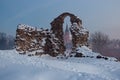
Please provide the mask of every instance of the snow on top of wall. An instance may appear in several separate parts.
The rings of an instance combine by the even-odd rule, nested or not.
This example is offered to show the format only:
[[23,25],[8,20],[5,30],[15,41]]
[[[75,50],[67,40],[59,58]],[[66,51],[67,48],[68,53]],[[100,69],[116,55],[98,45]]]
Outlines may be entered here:
[[29,28],[35,30],[35,27],[30,26],[25,24],[19,24],[18,27],[18,29],[25,29]]
[[42,32],[47,31],[42,28],[33,27],[25,24],[19,24],[17,28],[18,29],[26,30],[31,31],[44,31]]

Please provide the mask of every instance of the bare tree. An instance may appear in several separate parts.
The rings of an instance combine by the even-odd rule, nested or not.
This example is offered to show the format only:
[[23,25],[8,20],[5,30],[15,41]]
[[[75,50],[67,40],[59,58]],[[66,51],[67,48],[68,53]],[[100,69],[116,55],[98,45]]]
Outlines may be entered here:
[[120,48],[120,40],[118,39],[114,39],[112,40],[111,41],[112,47],[110,48]]
[[93,51],[103,53],[103,49],[106,48],[109,42],[109,38],[108,35],[105,34],[101,32],[96,32],[92,34],[90,38],[92,45],[92,47]]
[[7,33],[0,32],[0,50],[11,49],[14,47],[14,37],[6,34]]

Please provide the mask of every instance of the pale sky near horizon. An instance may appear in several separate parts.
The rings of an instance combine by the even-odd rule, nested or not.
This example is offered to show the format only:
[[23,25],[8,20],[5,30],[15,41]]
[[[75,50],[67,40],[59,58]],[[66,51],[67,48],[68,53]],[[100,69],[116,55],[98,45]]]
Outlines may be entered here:
[[87,28],[90,32],[91,33],[95,32],[96,31],[100,31],[108,35],[109,35],[110,38],[120,39],[120,0],[0,0],[0,32],[4,32],[8,34],[15,35],[15,32],[18,24],[26,24],[32,26],[34,26],[40,28],[50,28],[50,23],[51,21],[62,13],[65,12],[69,12],[74,14],[80,18],[83,22],[83,27]]

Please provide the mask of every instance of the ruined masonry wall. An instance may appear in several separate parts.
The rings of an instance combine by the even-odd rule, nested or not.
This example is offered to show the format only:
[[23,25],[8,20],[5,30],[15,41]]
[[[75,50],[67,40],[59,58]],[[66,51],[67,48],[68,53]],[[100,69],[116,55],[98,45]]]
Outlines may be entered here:
[[16,46],[16,50],[20,52],[20,53],[24,53],[33,51],[38,50],[41,52],[45,52],[42,50],[44,49],[46,36],[49,32],[47,29],[45,30],[41,28],[42,29],[38,29],[34,27],[34,28],[30,26],[22,24],[19,24],[16,31],[16,41],[15,39]]
[[74,50],[78,47],[85,45],[87,45],[88,35],[89,37],[89,31],[87,31],[87,30],[83,28],[82,24],[82,20],[81,20],[76,16],[70,13],[64,13],[62,14],[56,18],[51,22],[51,28],[50,32],[48,29],[41,29],[43,28],[37,29],[37,28],[22,24],[19,24],[17,27],[16,34],[16,38],[15,42],[16,46],[16,50],[20,53],[23,53],[35,51],[37,52],[34,54],[38,54],[38,55],[42,53],[44,54],[48,54],[52,56],[56,56],[60,54],[64,54],[65,50],[65,48],[63,36],[63,27],[64,19],[67,15],[68,16],[70,17],[70,21],[72,26],[71,25],[70,29],[72,36],[72,40],[73,50]]

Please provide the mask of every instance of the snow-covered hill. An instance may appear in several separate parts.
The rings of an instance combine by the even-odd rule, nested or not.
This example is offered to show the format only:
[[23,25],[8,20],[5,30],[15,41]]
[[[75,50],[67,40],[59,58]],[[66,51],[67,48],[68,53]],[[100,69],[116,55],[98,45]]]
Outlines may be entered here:
[[[67,59],[57,59],[55,56],[54,58],[47,55],[42,55],[41,57],[37,56],[34,56],[30,57],[26,55],[19,55],[17,51],[16,53],[16,50],[1,50],[0,53],[0,80],[120,80],[120,62],[116,62],[111,58],[108,60],[92,58],[88,57],[78,58],[71,57]],[[87,49],[83,48],[84,49],[78,49],[81,51],[86,55],[90,55],[89,54],[93,56],[97,55],[91,51]]]

